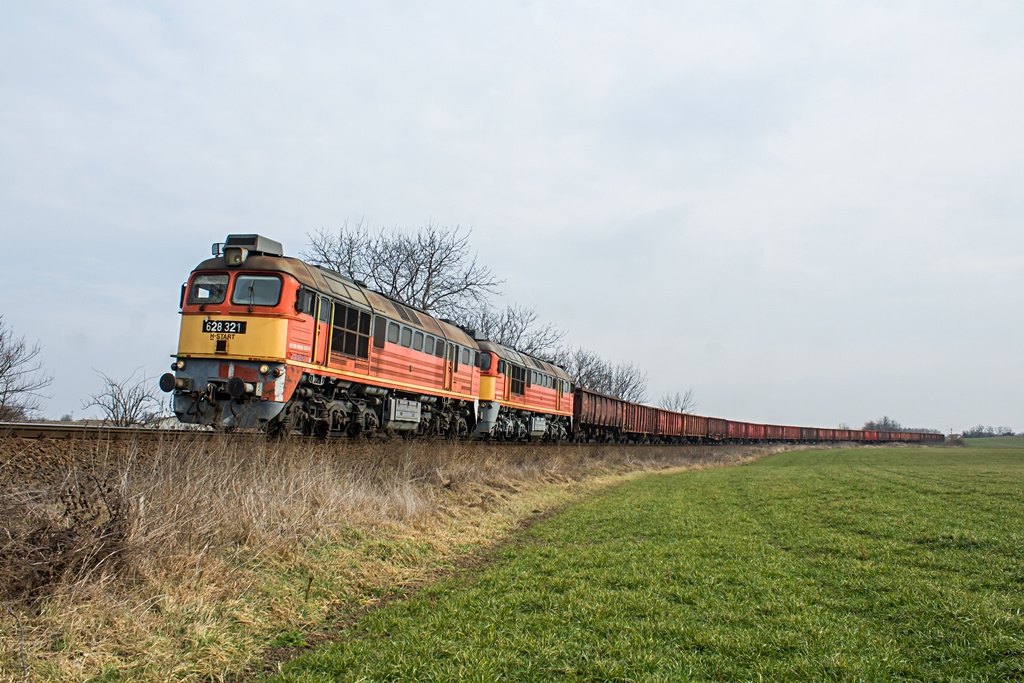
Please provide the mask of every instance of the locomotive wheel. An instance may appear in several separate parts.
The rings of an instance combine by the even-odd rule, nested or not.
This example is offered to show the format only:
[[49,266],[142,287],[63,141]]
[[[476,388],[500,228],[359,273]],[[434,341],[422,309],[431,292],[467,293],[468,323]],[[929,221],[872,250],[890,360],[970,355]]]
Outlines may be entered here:
[[290,435],[292,428],[292,414],[290,409],[286,408],[283,412],[281,418],[275,423],[270,425],[267,430],[269,435],[275,437],[284,437]]

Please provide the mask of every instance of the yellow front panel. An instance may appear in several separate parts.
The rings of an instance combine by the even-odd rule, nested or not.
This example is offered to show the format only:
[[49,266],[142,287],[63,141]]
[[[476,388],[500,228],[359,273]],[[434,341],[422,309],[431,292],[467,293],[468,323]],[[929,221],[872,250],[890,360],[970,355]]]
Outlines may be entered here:
[[[193,356],[221,356],[284,360],[287,355],[288,319],[230,315],[226,316],[201,314],[182,316],[178,355]],[[243,334],[211,334],[202,331],[203,321],[208,318],[214,320],[245,321],[247,331]],[[220,353],[216,352],[217,342],[220,338],[226,342],[226,351]]]
[[495,386],[496,378],[492,376],[480,375],[479,394],[479,399],[482,401],[492,401],[495,397]]

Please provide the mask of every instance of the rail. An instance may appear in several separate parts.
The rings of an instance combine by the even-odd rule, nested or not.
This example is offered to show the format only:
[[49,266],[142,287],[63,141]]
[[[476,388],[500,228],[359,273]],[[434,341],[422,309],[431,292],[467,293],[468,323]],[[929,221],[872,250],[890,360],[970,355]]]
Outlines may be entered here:
[[97,424],[61,423],[41,423],[0,422],[0,438],[59,439],[88,438],[133,438],[147,440],[158,440],[164,438],[176,438],[212,434],[213,432],[190,430],[146,428],[142,427],[119,427]]
[[[0,422],[0,440],[13,438],[62,440],[67,439],[115,439],[126,438],[156,441],[163,439],[197,438],[201,439],[225,435],[225,432],[210,430],[154,428],[142,427],[117,427],[108,425],[54,422]],[[755,439],[731,442],[738,443],[817,443],[813,441],[774,439]],[[268,438],[265,433],[256,431],[238,431],[230,433],[233,438],[253,438],[264,439]],[[323,442],[316,437],[292,435],[285,438],[314,442]],[[706,444],[726,443],[731,441],[727,440],[708,440]],[[463,443],[486,445],[486,442],[465,442]],[[842,443],[845,441],[832,441],[820,443]],[[878,443],[904,443],[900,441],[894,442],[887,441]],[[522,442],[536,445],[541,442]],[[514,444],[520,442],[500,442],[506,444]],[[854,442],[849,443],[876,443],[874,442]],[[334,437],[341,440],[345,437]]]

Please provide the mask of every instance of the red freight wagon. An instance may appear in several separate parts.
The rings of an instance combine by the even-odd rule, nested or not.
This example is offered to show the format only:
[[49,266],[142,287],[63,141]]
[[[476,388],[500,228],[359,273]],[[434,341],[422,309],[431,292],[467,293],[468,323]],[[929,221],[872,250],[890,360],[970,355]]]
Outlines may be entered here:
[[746,434],[746,424],[741,422],[733,421],[726,421],[726,436],[731,440],[737,440],[744,439]]
[[800,428],[800,434],[799,439],[808,442],[819,441],[821,438],[820,430],[817,428]]
[[707,420],[708,427],[707,434],[708,438],[716,440],[721,440],[727,438],[728,434],[728,421],[720,418],[713,418],[709,417]]
[[686,414],[684,417],[684,428],[683,435],[689,437],[705,438],[708,433],[708,417]]
[[657,423],[657,409],[649,406],[626,402],[624,406],[623,431],[628,433],[637,434],[654,434]]
[[612,428],[616,429],[622,426],[624,404],[621,400],[577,387],[574,398],[574,422],[578,427],[585,426]]
[[752,440],[761,441],[765,439],[765,435],[766,425],[758,424],[748,423],[747,428],[747,439]]
[[790,426],[783,426],[783,439],[789,441],[797,441],[801,440],[803,431],[800,427]]
[[685,415],[665,410],[658,410],[658,434],[670,437],[680,437],[684,435],[684,427]]
[[777,425],[765,425],[765,439],[772,441],[784,440],[784,427]]

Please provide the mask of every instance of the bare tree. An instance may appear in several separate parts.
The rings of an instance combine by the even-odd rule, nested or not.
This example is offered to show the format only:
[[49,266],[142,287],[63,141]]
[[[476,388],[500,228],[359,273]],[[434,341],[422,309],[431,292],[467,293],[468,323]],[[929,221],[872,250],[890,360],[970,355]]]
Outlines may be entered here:
[[538,325],[535,310],[512,305],[499,312],[488,310],[488,299],[502,282],[485,266],[478,265],[475,254],[469,250],[470,231],[428,223],[413,233],[393,229],[370,231],[361,221],[352,228],[346,221],[336,234],[323,230],[309,235],[309,248],[300,255],[309,262],[336,270],[357,281],[364,281],[388,296],[443,318],[451,318],[495,341],[507,344],[527,353],[550,358],[568,371],[575,383],[611,395],[638,402],[646,399],[647,375],[632,363],[612,364],[586,349],[556,350],[565,334],[553,325]]
[[83,411],[96,406],[102,411],[105,421],[119,427],[146,425],[152,424],[161,417],[164,411],[162,402],[157,398],[157,390],[152,381],[144,375],[136,379],[138,369],[125,379],[117,379],[99,371],[94,371],[103,381],[104,386],[102,391],[94,395],[87,401],[83,401]]
[[556,353],[552,362],[565,370],[575,385],[605,393],[610,389],[608,365],[597,353],[582,347],[577,347],[573,349],[563,349]]
[[630,362],[622,362],[612,367],[610,394],[624,400],[639,403],[646,401],[647,374],[634,364]]
[[484,307],[479,308],[470,318],[462,323],[464,327],[475,330],[488,340],[514,348],[524,353],[543,358],[549,358],[555,355],[566,333],[550,323],[542,325],[538,323],[536,310],[509,303],[504,310],[497,311]]
[[0,316],[0,421],[18,421],[27,419],[39,410],[43,396],[40,392],[52,383],[52,375],[44,373],[42,363],[37,359],[42,349],[39,343],[29,344],[24,337],[16,338]]
[[303,258],[314,264],[332,268],[357,281],[365,281],[384,294],[437,316],[455,319],[469,319],[475,310],[485,305],[490,295],[496,294],[501,282],[488,268],[477,263],[476,254],[469,249],[470,231],[457,226],[440,226],[429,222],[414,232],[381,229],[371,233],[361,222],[351,229],[346,222],[336,235],[323,230],[306,236],[310,239],[309,249],[300,254]]
[[677,392],[674,394],[665,393],[657,402],[657,406],[670,411],[682,413],[689,413],[693,411],[697,405],[692,387],[683,393]]
[[898,431],[902,430],[902,425],[897,421],[884,415],[883,417],[865,422],[865,423],[862,429],[876,431]]
[[368,276],[368,255],[369,245],[374,238],[369,233],[361,219],[355,226],[350,228],[347,219],[336,235],[323,229],[313,234],[307,233],[309,244],[308,249],[299,253],[301,257],[311,263],[337,271],[354,280],[365,281]]
[[615,364],[605,360],[594,352],[580,347],[564,350],[554,356],[553,362],[564,369],[576,385],[630,401],[641,402],[646,400],[647,375],[638,366],[626,362]]

